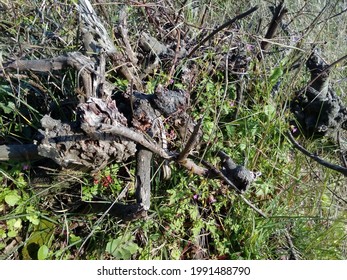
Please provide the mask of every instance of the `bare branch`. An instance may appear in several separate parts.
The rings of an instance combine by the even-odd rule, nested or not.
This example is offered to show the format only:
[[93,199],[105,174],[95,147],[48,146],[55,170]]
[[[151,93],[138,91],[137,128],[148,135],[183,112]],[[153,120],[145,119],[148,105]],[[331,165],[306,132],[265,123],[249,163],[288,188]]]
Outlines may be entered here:
[[153,153],[145,148],[140,148],[137,153],[136,164],[137,162],[136,171],[136,199],[137,203],[143,205],[144,210],[149,210],[150,206],[150,193],[151,161]]
[[38,150],[37,145],[33,144],[20,144],[16,145],[0,145],[0,161],[6,161],[10,160],[19,161],[28,161],[43,158],[38,154]]
[[88,71],[94,74],[98,74],[94,69],[94,63],[89,57],[85,56],[79,52],[72,52],[64,55],[49,59],[27,60],[17,60],[5,63],[4,64],[4,69],[14,70],[21,71],[48,72],[65,69],[69,66],[74,68],[79,71],[83,70]]
[[138,60],[135,53],[132,48],[130,43],[128,35],[127,20],[127,14],[125,9],[124,8],[120,10],[119,16],[119,20],[120,22],[118,26],[119,31],[122,38],[123,44],[124,42],[126,54],[133,65],[137,65]]
[[196,145],[199,139],[199,133],[202,125],[203,119],[202,117],[195,126],[193,131],[184,148],[182,152],[179,154],[178,159],[179,162],[185,160],[188,156],[192,150]]
[[294,138],[291,132],[289,130],[287,134],[288,136],[290,141],[291,141],[295,148],[296,148],[300,151],[305,155],[309,157],[320,164],[326,167],[336,171],[344,175],[345,176],[347,176],[347,168],[337,165],[330,163],[324,160],[318,156],[311,153],[299,144]]
[[[275,9],[272,20],[271,21],[269,27],[265,36],[265,39],[272,39],[275,35],[278,28],[281,22],[283,17],[288,11],[284,6],[283,7],[284,2],[283,0],[279,3],[279,5],[275,7]],[[268,40],[263,40],[260,45],[261,49],[261,51],[266,51],[269,47],[270,45]],[[259,62],[262,58],[262,54],[260,52],[258,55]]]
[[191,58],[193,54],[197,51],[197,49],[207,41],[211,39],[212,37],[225,28],[229,26],[238,20],[239,20],[247,16],[252,13],[258,9],[258,6],[255,6],[247,11],[239,15],[238,15],[231,19],[226,22],[220,26],[218,27],[203,39],[191,50],[187,56],[187,58]]
[[209,173],[209,170],[198,165],[192,160],[187,158],[184,159],[179,161],[179,164],[184,167],[191,172],[197,175],[207,177]]
[[145,135],[130,129],[130,128],[124,126],[116,125],[107,125],[103,124],[100,129],[100,132],[104,132],[113,134],[115,135],[124,137],[137,143],[141,145],[149,150],[165,159],[171,159],[174,157],[170,155],[166,152],[166,151],[159,147],[157,144],[145,137]]

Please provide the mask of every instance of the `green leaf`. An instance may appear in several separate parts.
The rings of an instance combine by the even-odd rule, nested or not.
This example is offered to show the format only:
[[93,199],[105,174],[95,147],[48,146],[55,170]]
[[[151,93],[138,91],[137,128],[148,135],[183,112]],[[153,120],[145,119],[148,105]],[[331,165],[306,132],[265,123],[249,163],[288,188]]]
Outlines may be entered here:
[[39,225],[40,221],[40,220],[37,215],[33,214],[29,215],[26,216],[26,217],[28,220],[29,221],[33,224],[35,225]]
[[44,260],[46,259],[48,255],[49,249],[46,245],[42,245],[39,249],[37,255],[38,253],[38,260]]
[[106,246],[106,251],[116,258],[125,260],[130,259],[132,255],[138,251],[139,249],[138,245],[132,241],[130,236],[126,237],[120,237],[116,239],[114,239],[108,242]]
[[239,148],[242,152],[243,151],[247,148],[247,145],[243,143],[242,142],[239,146]]
[[79,247],[79,246],[82,241],[80,236],[77,236],[73,234],[70,234],[69,243],[69,245],[75,245]]
[[54,236],[55,225],[51,222],[43,219],[41,219],[39,225],[35,226],[35,229],[31,234],[29,238],[24,246],[22,250],[22,253],[23,259],[29,260],[32,259],[37,259],[38,257],[38,252],[40,248],[44,245],[50,247],[52,243]]
[[283,74],[283,70],[282,67],[276,67],[272,72],[269,78],[271,84],[274,85],[279,79]]
[[12,230],[10,231],[8,231],[7,236],[10,238],[16,237],[18,234],[16,231]]
[[5,230],[0,228],[0,239],[2,239],[6,238],[7,234],[6,234]]
[[26,217],[31,223],[35,225],[39,225],[40,221],[38,213],[34,208],[33,206],[28,206],[26,209],[26,211],[28,215],[26,215]]
[[110,241],[109,241],[106,246],[106,252],[110,253],[110,254],[114,255],[114,254],[117,250],[119,245],[119,241],[121,240],[117,239],[114,239]]
[[13,206],[17,204],[17,202],[22,198],[16,193],[18,192],[13,191],[11,192],[5,196],[5,201],[9,206]]
[[13,112],[13,104],[14,106],[13,102],[9,102],[6,106],[5,104],[0,102],[0,109],[2,109],[5,114],[11,114],[9,113]]
[[274,118],[275,116],[276,111],[276,107],[270,104],[269,105],[265,105],[264,108],[264,112],[266,116],[270,119]]
[[173,260],[179,260],[181,255],[181,251],[178,248],[174,247],[173,249],[172,247],[170,254],[170,258]]

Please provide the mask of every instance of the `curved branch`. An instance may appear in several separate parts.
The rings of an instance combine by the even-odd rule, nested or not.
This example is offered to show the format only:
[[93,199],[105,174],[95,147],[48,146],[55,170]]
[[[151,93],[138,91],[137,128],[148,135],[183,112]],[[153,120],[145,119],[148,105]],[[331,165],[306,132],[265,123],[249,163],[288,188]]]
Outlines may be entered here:
[[138,132],[130,129],[130,128],[124,126],[114,125],[107,125],[103,124],[100,129],[99,131],[109,133],[115,135],[124,137],[137,143],[141,145],[149,150],[165,159],[170,159],[173,157],[167,153],[164,149],[160,148],[157,144],[152,141],[150,141],[146,138],[144,134]]
[[294,138],[291,132],[289,130],[288,133],[287,132],[290,141],[291,141],[295,148],[296,148],[300,151],[305,155],[309,157],[318,163],[328,168],[336,171],[344,175],[345,176],[347,176],[347,168],[337,165],[330,163],[324,160],[318,156],[314,154],[311,153],[299,144]]

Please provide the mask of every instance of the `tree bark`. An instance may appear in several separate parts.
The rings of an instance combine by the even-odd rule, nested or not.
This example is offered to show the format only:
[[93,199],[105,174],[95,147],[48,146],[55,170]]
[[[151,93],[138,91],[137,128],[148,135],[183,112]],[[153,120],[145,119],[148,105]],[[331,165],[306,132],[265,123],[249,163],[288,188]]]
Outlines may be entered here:
[[17,144],[15,145],[0,145],[0,161],[6,161],[10,160],[19,161],[28,161],[43,158],[38,154],[38,150],[37,145],[33,144],[27,144],[19,145],[21,144]]

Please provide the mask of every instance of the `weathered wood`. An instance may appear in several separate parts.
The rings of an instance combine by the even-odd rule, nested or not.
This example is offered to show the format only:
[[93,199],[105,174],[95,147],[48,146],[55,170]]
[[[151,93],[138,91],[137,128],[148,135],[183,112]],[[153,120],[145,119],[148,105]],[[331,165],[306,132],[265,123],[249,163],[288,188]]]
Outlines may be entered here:
[[347,121],[347,108],[334,90],[329,81],[329,72],[330,66],[324,61],[316,50],[314,50],[306,63],[306,66],[311,75],[311,80],[307,86],[298,92],[291,102],[291,111],[295,114],[296,121],[293,125],[298,126],[301,132],[307,137],[320,137],[331,134],[335,131],[341,128],[345,129]]
[[[115,46],[102,22],[96,13],[89,0],[80,0],[76,5],[83,22],[81,28],[84,44],[86,49],[93,54],[98,54],[104,51],[111,59],[117,68],[119,67],[120,71],[126,78],[129,82],[132,81],[135,87],[139,90],[143,89],[142,83],[141,81],[136,73],[136,69],[135,60],[131,60],[127,55],[121,53]],[[124,42],[124,46],[119,47],[126,49],[125,53],[129,52],[130,44]],[[120,26],[123,28],[122,35],[126,37],[127,30],[125,30],[126,25]],[[129,59],[134,66],[128,66]]]
[[16,144],[14,145],[0,145],[0,161],[6,161],[10,160],[17,161],[28,161],[42,158],[38,153],[38,149],[37,145],[33,144],[27,144],[19,145],[21,144]]
[[141,148],[137,153],[136,184],[136,197],[137,203],[142,203],[144,208],[144,210],[148,210],[150,207],[150,192],[151,162],[153,153],[150,151],[146,149]]
[[72,67],[79,71],[84,70],[97,74],[94,69],[94,62],[88,57],[78,52],[73,52],[53,58],[33,60],[16,60],[4,63],[4,69],[10,70],[23,71],[48,72],[65,69],[68,67]]
[[269,48],[270,44],[268,40],[270,40],[271,39],[275,36],[277,30],[284,16],[288,11],[284,6],[284,1],[281,1],[278,6],[275,7],[272,20],[271,21],[268,29],[266,33],[265,38],[267,40],[263,40],[260,45],[261,49],[261,51],[258,55],[257,57],[259,61],[262,59],[262,52],[266,51]]
[[82,214],[89,214],[93,213],[98,214],[107,212],[111,216],[120,218],[125,221],[132,220],[145,216],[145,212],[142,204],[137,203],[133,204],[128,204],[130,205],[120,203],[102,202],[81,202],[81,203],[74,212]]
[[113,135],[121,136],[138,143],[144,147],[157,154],[161,157],[165,159],[172,159],[173,157],[174,156],[170,155],[164,150],[157,145],[154,141],[148,140],[148,138],[146,138],[144,134],[140,133],[129,128],[124,126],[116,125],[113,126],[109,125],[102,125],[99,130],[100,132],[104,132],[109,133]]

